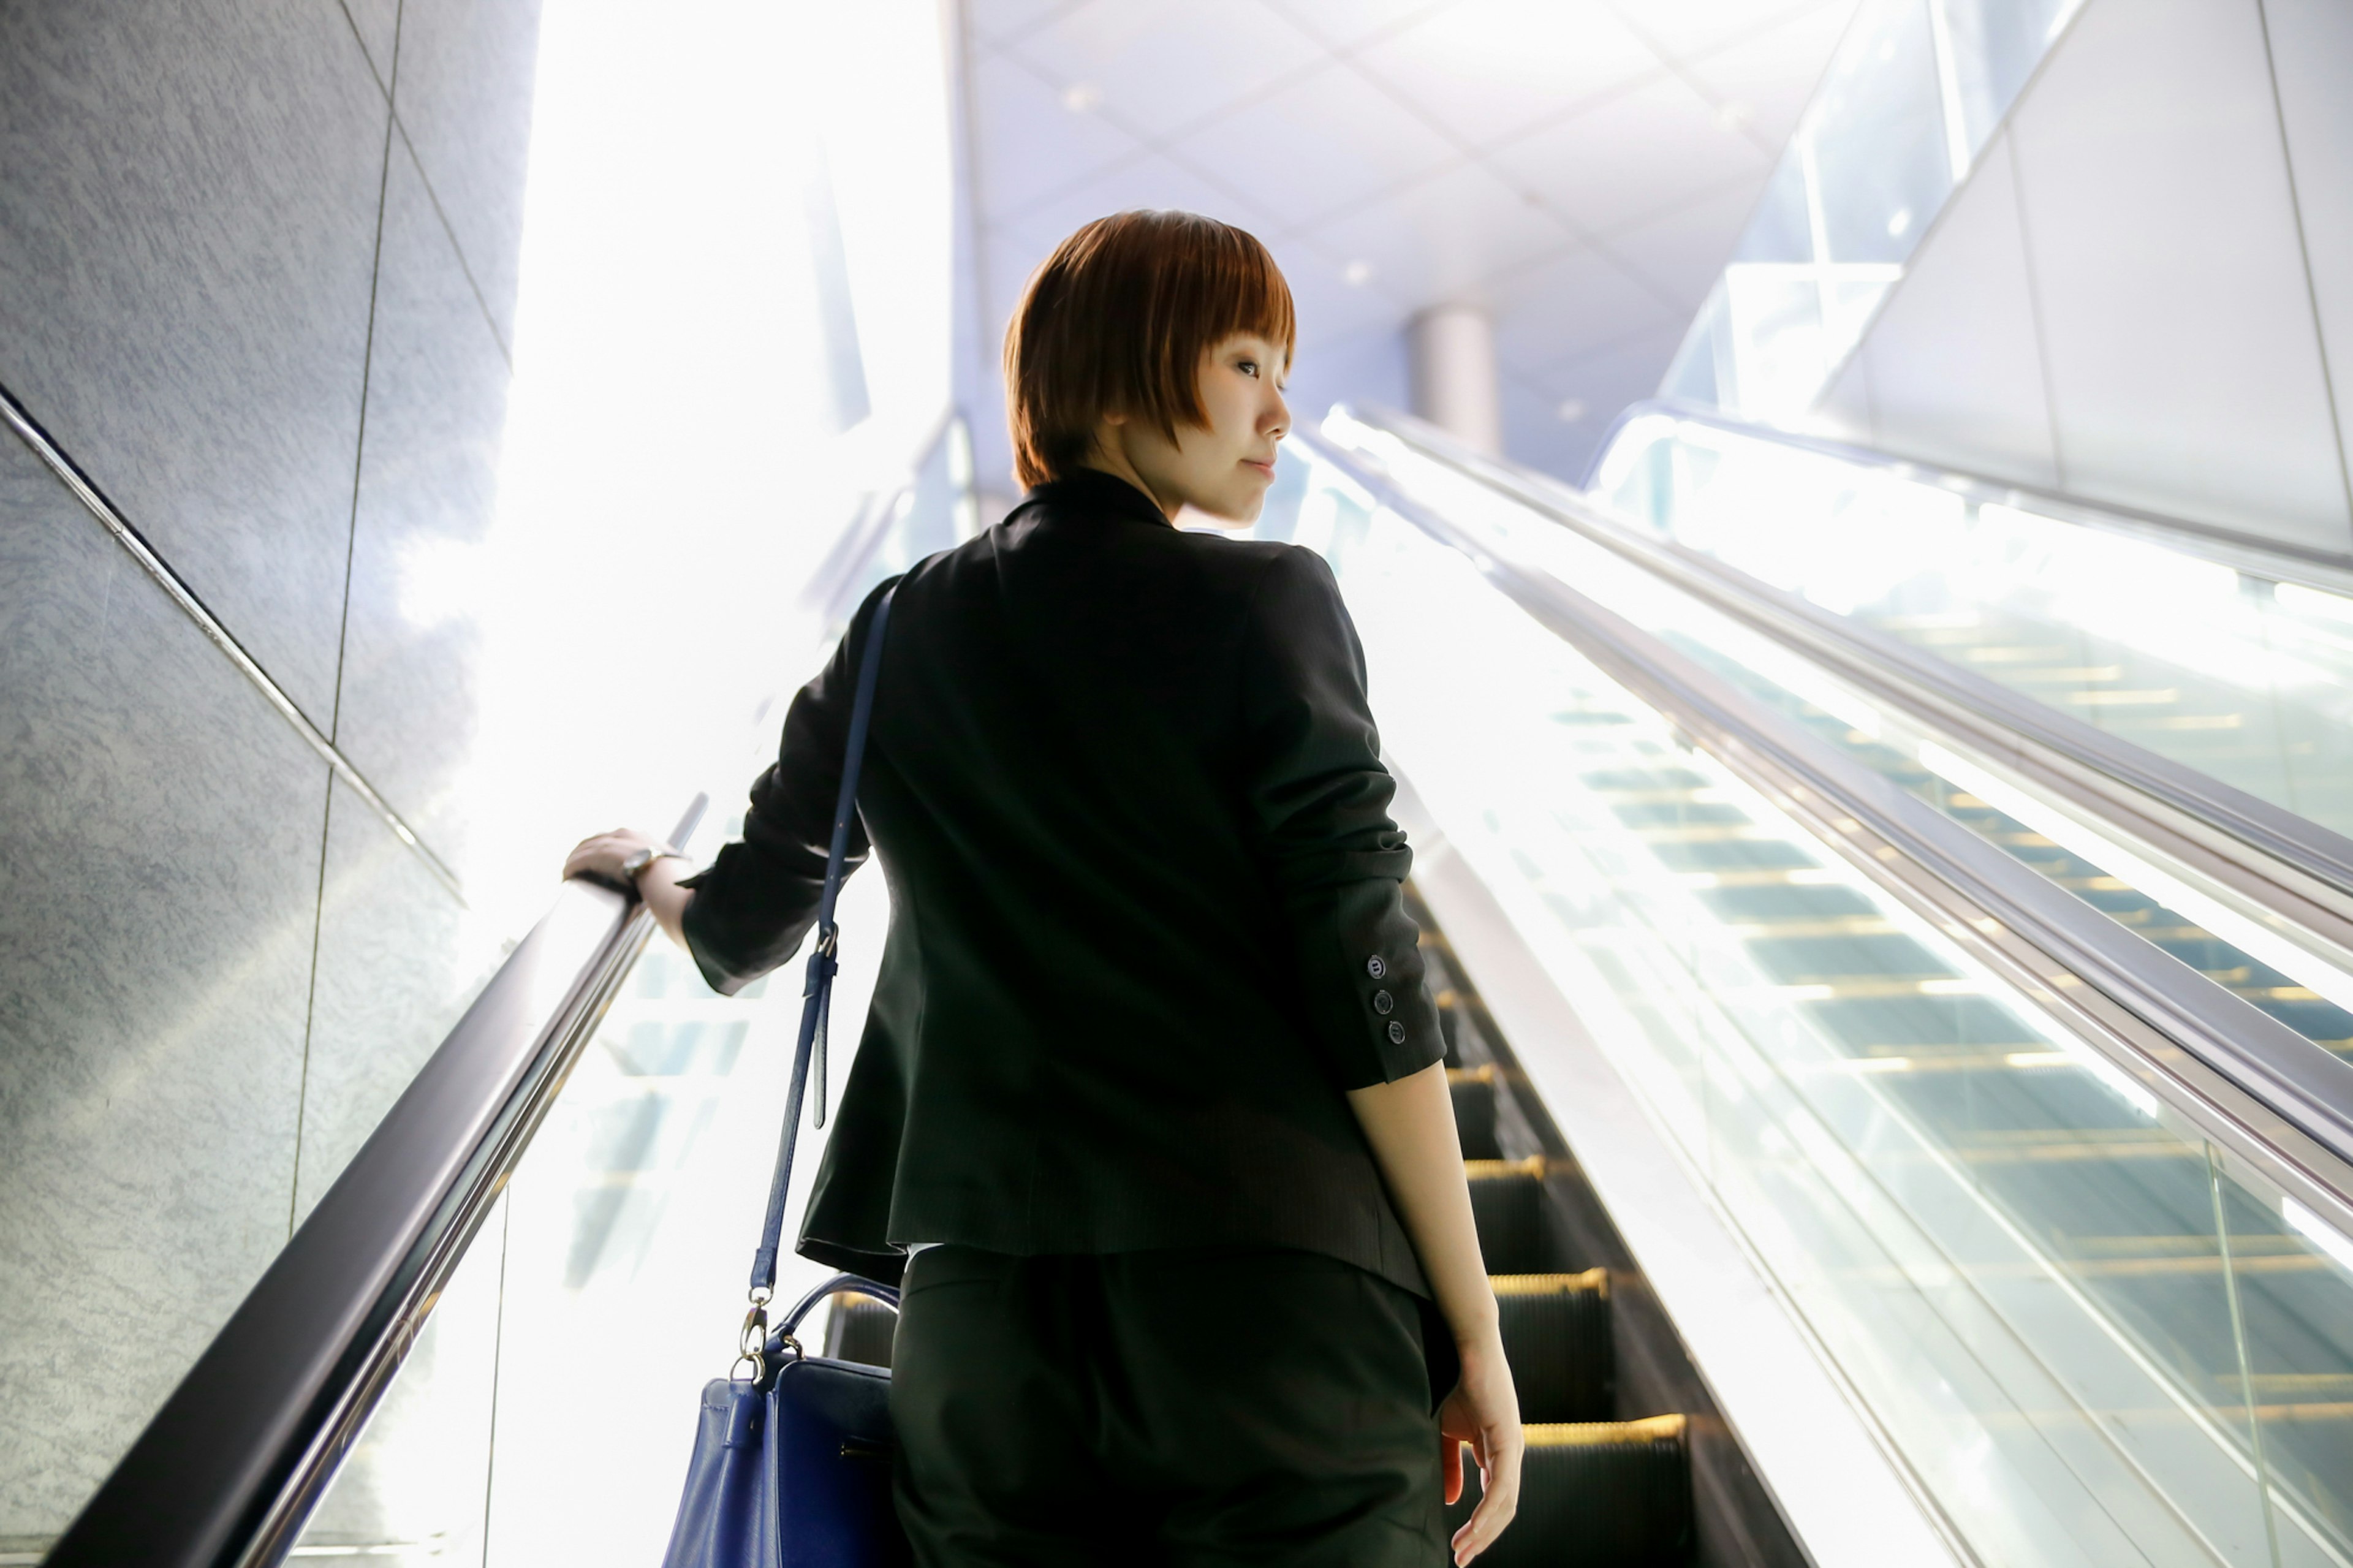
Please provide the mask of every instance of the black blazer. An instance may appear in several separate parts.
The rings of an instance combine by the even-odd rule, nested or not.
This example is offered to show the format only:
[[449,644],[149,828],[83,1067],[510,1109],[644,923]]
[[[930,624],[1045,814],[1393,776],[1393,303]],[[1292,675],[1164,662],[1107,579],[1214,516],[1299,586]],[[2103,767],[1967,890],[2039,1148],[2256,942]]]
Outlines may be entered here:
[[[1022,1255],[1216,1245],[1285,1246],[1335,1255],[1419,1292],[1424,1281],[1342,1091],[1404,1077],[1441,1058],[1444,1047],[1399,885],[1411,863],[1367,707],[1363,654],[1328,566],[1309,550],[1179,531],[1133,486],[1093,471],[1040,487],[997,528],[918,564],[900,580],[881,661],[851,863],[877,846],[892,895],[892,922],[873,1002],[800,1237],[807,1257],[895,1280],[908,1244],[947,1241]],[[703,974],[729,994],[792,957],[815,917],[870,597],[825,669],[791,704],[778,762],[754,781],[744,836],[697,879],[685,931]]]

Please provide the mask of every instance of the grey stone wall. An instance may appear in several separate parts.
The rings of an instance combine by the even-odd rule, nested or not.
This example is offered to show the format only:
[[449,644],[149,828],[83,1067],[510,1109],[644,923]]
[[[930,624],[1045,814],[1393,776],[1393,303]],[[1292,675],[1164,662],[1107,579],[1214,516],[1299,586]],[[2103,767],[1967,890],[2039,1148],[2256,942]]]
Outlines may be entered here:
[[0,1552],[37,1549],[67,1521],[441,1037],[495,960],[441,868],[468,863],[469,800],[457,782],[473,742],[479,629],[463,613],[421,616],[403,596],[405,562],[478,547],[488,534],[508,382],[539,7],[527,0],[0,0],[0,384],[402,820],[432,858],[407,847],[23,439],[0,431]]

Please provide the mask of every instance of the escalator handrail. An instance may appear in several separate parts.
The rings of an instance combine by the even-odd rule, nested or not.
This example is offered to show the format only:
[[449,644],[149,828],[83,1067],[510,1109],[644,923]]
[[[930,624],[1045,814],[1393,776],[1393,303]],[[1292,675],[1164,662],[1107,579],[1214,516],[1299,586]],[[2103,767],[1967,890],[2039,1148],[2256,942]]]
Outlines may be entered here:
[[[47,1568],[230,1568],[282,1559],[409,1347],[653,928],[639,903],[612,889],[576,880],[564,884],[551,910],[516,947],[45,1558]],[[699,796],[671,841],[690,837],[705,804]]]
[[2225,1147],[2306,1189],[2338,1216],[2353,1216],[2353,1068],[2165,952],[2091,910],[2056,885],[1785,716],[1764,709],[1665,644],[1544,571],[1504,557],[1495,545],[1409,495],[1359,454],[1310,431],[1292,435],[1386,508],[1466,557],[1509,597],[1805,821],[1846,858],[1916,909],[1920,906],[1891,865],[1856,847],[1866,837],[1894,848],[1903,865],[1924,870],[1970,909],[2017,937],[2155,1034],[2157,1049],[2109,1031],[2085,1030],[2086,1040],[2158,1098]]
[[1640,419],[1661,416],[1785,447],[1822,455],[1855,468],[1891,473],[1979,502],[2014,507],[2046,518],[2149,542],[2273,582],[2295,584],[2340,595],[2353,595],[2353,553],[2314,549],[2117,503],[2093,503],[2056,491],[1947,467],[1937,462],[1746,421],[1705,405],[1671,398],[1651,398],[1630,405],[1610,423],[1575,489],[1591,490],[1620,432]]
[[[1617,522],[1587,500],[1446,441],[1442,434],[1384,412],[1366,411],[1354,415],[1705,601],[1777,641],[1796,646],[1841,678],[2063,793],[2105,816],[2123,810],[2138,836],[2189,865],[2213,869],[2295,924],[2315,931],[2341,949],[2353,949],[2353,839],[1852,618],[1767,583],[1706,552]],[[2148,809],[2150,801],[2223,837],[2257,858],[2219,856],[2215,847]],[[2146,799],[2111,789],[2095,791],[2077,770],[2085,770]],[[2072,770],[2034,754],[2037,746],[2076,766]]]

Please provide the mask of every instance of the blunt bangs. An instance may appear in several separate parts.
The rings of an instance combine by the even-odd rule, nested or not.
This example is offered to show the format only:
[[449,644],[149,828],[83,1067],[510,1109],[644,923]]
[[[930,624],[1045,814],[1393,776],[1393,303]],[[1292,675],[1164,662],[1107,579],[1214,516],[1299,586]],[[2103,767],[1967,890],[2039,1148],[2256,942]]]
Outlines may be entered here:
[[1113,413],[1152,422],[1173,442],[1180,425],[1203,426],[1198,378],[1202,353],[1236,332],[1255,333],[1280,346],[1286,370],[1295,344],[1295,315],[1289,286],[1263,244],[1241,229],[1205,216],[1177,211],[1131,211],[1090,222],[1064,240],[1032,276],[1008,328],[1004,352],[1008,417],[1018,479],[1031,488],[1082,467],[1101,416]]

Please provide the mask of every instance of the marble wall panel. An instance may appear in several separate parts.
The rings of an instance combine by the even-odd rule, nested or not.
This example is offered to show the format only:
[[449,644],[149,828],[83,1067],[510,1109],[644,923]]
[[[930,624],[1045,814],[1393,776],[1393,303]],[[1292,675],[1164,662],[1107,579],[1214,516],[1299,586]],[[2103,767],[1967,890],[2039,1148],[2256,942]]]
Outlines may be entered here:
[[0,7],[0,375],[267,668],[323,727],[331,712],[387,116],[385,100],[344,13],[323,0],[84,0]]
[[264,699],[17,439],[0,432],[0,1538],[52,1534],[69,1518],[287,1239],[327,771]]
[[2332,383],[2341,447],[2353,458],[2353,94],[2345,89],[2353,72],[2353,8],[2337,0],[2263,0],[2274,81],[2291,166],[2307,266]]
[[512,345],[524,184],[537,58],[540,11],[539,0],[403,0],[396,110],[504,345]]
[[2093,0],[2049,57],[2011,115],[2010,131],[2060,461],[2069,492],[2341,554],[2353,548],[2353,529],[2261,16],[2254,0]]
[[338,0],[360,39],[375,75],[389,94],[400,16],[402,0]]
[[504,955],[501,936],[467,910],[361,800],[337,781],[329,814],[293,1213],[297,1221],[309,1214],[441,1042]]
[[2005,133],[1989,143],[1969,181],[1940,213],[1870,331],[1859,355],[1867,361],[1875,443],[1892,451],[2041,488],[2058,488],[2065,479],[2054,443],[2029,261],[2028,237],[2021,224],[2010,142]]
[[375,786],[463,879],[469,868],[467,766],[477,740],[477,691],[490,570],[486,559],[509,375],[507,363],[406,148],[396,148],[387,180],[365,437],[360,465],[337,742]]

